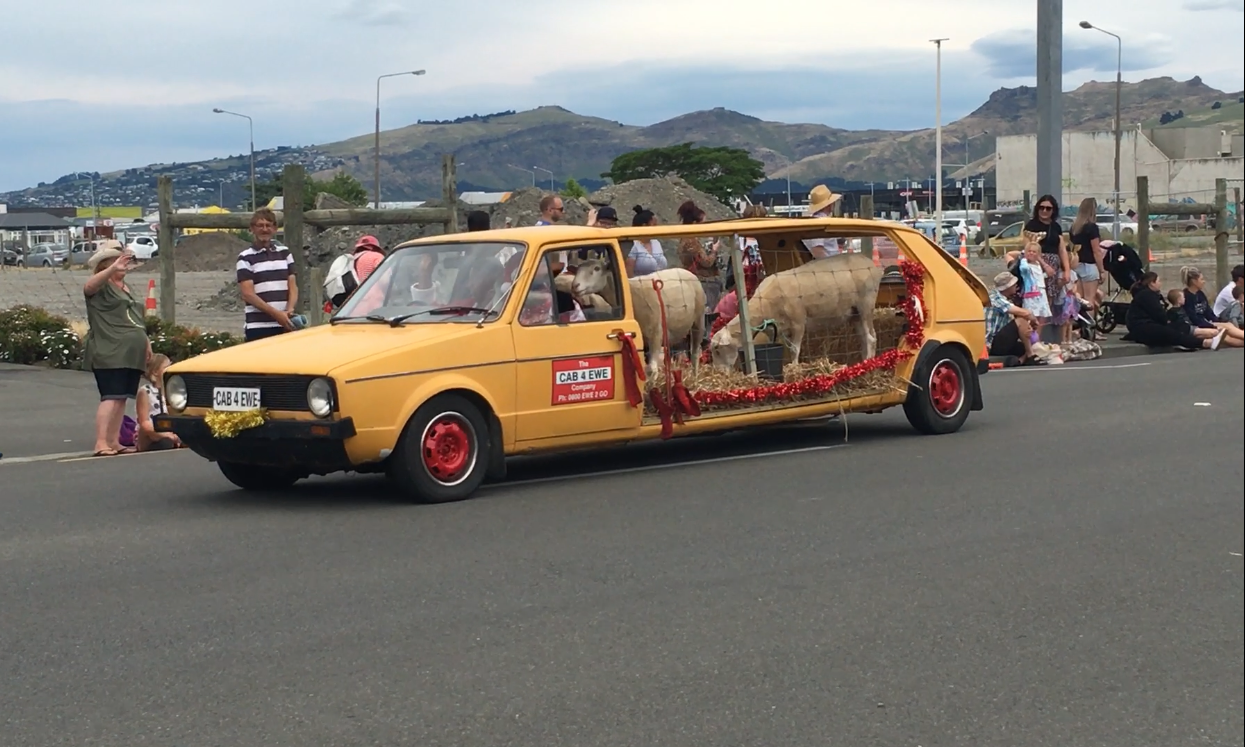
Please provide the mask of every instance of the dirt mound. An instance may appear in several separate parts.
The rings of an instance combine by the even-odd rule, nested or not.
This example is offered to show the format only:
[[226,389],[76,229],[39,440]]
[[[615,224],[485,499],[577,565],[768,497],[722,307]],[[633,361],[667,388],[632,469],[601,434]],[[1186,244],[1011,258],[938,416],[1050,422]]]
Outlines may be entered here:
[[[547,192],[536,188],[525,188],[512,192],[507,202],[478,207],[490,213],[492,227],[503,228],[508,217],[513,227],[534,226],[540,217],[539,203]],[[586,225],[589,206],[584,201],[563,197],[564,210],[563,222],[574,225]]]
[[[222,271],[234,269],[240,252],[246,249],[248,244],[234,234],[214,231],[188,236],[175,246],[174,257],[176,272]],[[154,260],[145,263],[134,271],[141,273],[153,273],[159,271],[159,260]]]
[[199,304],[198,308],[206,308],[232,312],[239,312],[244,308],[239,289],[236,282],[231,281],[224,284],[215,295]]
[[605,187],[589,196],[588,201],[595,206],[611,205],[617,211],[622,225],[630,225],[634,206],[638,205],[654,212],[660,224],[679,224],[678,207],[688,200],[693,200],[706,214],[707,220],[725,220],[739,217],[735,212],[712,196],[696,189],[681,178],[670,177],[657,179],[640,179]]

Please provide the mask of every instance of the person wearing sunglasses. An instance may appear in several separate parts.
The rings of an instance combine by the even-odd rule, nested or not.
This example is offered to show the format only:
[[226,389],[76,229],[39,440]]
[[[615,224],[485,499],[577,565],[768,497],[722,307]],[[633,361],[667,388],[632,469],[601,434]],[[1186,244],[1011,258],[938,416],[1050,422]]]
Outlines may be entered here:
[[1042,259],[1059,270],[1055,275],[1047,278],[1046,287],[1049,304],[1054,316],[1048,321],[1051,326],[1059,327],[1069,322],[1064,313],[1067,300],[1065,287],[1075,280],[1062,230],[1058,220],[1059,208],[1057,200],[1051,194],[1046,194],[1037,200],[1032,216],[1024,226],[1025,232],[1043,234],[1040,242]]

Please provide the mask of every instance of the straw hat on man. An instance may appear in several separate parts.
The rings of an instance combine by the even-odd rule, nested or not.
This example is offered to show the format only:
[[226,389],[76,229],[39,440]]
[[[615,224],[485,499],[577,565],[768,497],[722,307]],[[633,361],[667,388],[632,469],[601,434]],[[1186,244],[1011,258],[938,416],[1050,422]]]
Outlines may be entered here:
[[[805,213],[807,217],[826,217],[831,215],[833,206],[842,199],[842,195],[834,192],[824,185],[817,185],[810,192]],[[841,250],[837,239],[833,238],[804,239],[804,244],[814,258],[822,258],[839,254]]]

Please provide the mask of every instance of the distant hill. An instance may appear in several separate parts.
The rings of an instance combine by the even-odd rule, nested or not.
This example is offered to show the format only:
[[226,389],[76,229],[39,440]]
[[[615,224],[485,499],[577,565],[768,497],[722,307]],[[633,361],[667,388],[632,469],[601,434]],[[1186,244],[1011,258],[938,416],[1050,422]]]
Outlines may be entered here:
[[[617,155],[636,149],[690,142],[746,148],[764,163],[769,178],[808,185],[836,177],[851,182],[881,182],[930,176],[934,159],[934,131],[846,130],[823,125],[775,123],[721,108],[694,112],[645,127],[577,114],[554,105],[527,111],[464,116],[448,122],[421,122],[382,133],[382,171],[386,201],[440,196],[440,154],[453,151],[461,163],[459,183],[482,189],[507,189],[529,184],[534,171],[538,183],[547,183],[549,169],[558,182],[572,177],[594,183]],[[247,181],[246,158],[236,156],[199,163],[146,166],[106,175],[94,185],[101,204],[150,204],[154,199],[154,176],[166,172],[174,176],[178,202],[214,203],[224,183],[224,201],[232,207],[244,199]],[[1036,130],[1036,88],[1001,88],[969,116],[944,126],[944,162],[950,174],[962,168],[965,136],[969,137],[967,155],[972,175],[991,170],[996,136],[1030,133]],[[1181,126],[1241,119],[1237,96],[1211,88],[1196,77],[1185,82],[1161,77],[1123,85],[1124,124],[1157,122],[1164,112],[1185,111]],[[256,154],[260,178],[279,172],[284,163],[301,162],[314,174],[343,170],[371,185],[373,136],[368,134],[342,141],[304,148],[278,148]],[[1064,94],[1064,125],[1069,130],[1107,129],[1112,125],[1115,100],[1114,82],[1091,82]],[[23,205],[84,204],[88,182],[62,181],[1,196],[0,200]],[[1218,100],[1221,110],[1208,109]]]
[[1164,129],[1173,128],[1198,127],[1213,125],[1219,125],[1224,129],[1234,133],[1241,133],[1245,128],[1245,104],[1240,102],[1245,93],[1227,94],[1223,99],[1217,100],[1210,105],[1191,109],[1166,110],[1166,113],[1173,114],[1180,112],[1182,116],[1165,124],[1161,120],[1162,115],[1143,122],[1143,127]]

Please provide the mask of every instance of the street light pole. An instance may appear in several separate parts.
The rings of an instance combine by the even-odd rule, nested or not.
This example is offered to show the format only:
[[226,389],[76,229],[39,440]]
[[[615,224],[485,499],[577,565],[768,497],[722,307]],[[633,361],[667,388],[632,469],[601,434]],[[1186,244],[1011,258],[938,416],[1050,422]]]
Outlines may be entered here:
[[[1081,21],[1079,25],[1084,29],[1094,29],[1112,37],[1117,41],[1117,73],[1115,105],[1114,150],[1113,236],[1113,240],[1118,241],[1120,233],[1120,208],[1121,176],[1121,146],[1122,132],[1121,109],[1122,73],[1122,39],[1118,35],[1094,25],[1086,21]],[[1146,220],[1149,216],[1142,216],[1141,220]]]
[[416,76],[422,76],[427,72],[423,69],[412,71],[405,71],[377,76],[376,85],[374,148],[374,208],[379,209],[381,197],[380,188],[380,105],[381,81],[386,78],[409,75]]
[[941,44],[948,38],[941,38],[930,40],[936,45],[936,100],[935,104],[936,128],[936,149],[935,180],[936,204],[935,211],[936,231],[941,231],[943,212],[943,198],[942,189],[943,185],[942,164],[942,133],[941,110]]
[[536,172],[530,169],[526,169],[513,164],[506,164],[511,168],[526,172],[531,176],[531,183],[533,188],[536,187]]
[[248,121],[250,140],[250,175],[251,201],[251,207],[252,211],[258,209],[256,202],[255,148],[254,150],[253,121],[251,117],[247,115],[225,110],[218,108],[214,108],[213,112],[219,114],[225,114],[243,118]]
[[554,192],[554,173],[550,170],[537,166],[533,166],[532,168],[539,171],[549,174],[550,184],[550,192]]

